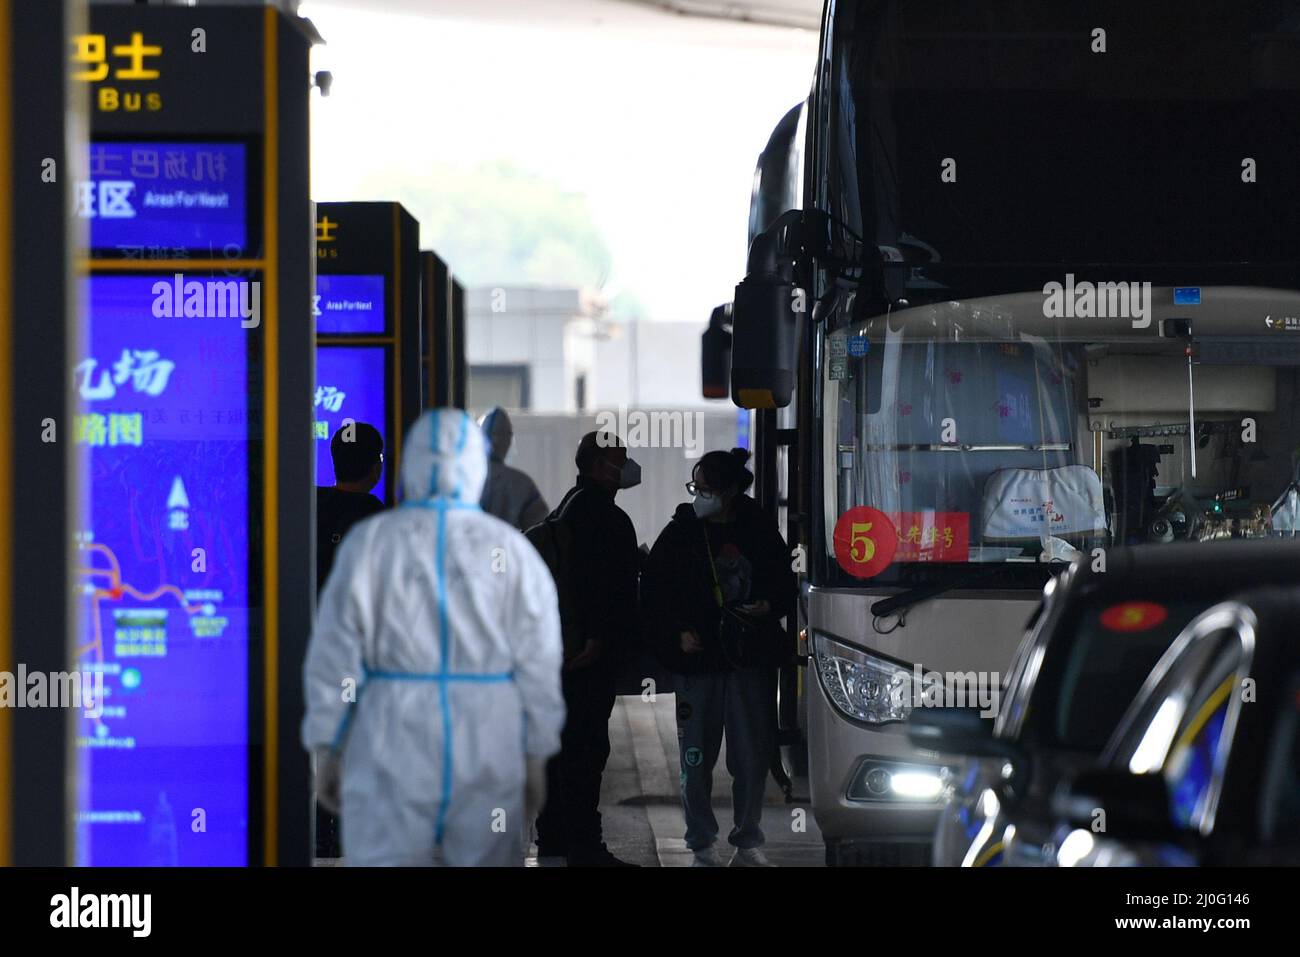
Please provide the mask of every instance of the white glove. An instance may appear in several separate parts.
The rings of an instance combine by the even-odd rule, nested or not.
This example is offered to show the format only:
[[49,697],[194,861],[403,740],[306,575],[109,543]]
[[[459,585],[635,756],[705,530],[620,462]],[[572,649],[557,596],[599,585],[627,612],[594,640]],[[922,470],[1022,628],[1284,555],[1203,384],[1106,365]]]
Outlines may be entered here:
[[546,796],[546,759],[527,755],[525,766],[526,771],[525,784],[525,817],[527,834],[531,835],[534,824],[544,805]]
[[319,804],[332,814],[336,815],[340,814],[341,796],[341,761],[339,753],[329,747],[318,747],[315,753],[315,782],[316,798]]

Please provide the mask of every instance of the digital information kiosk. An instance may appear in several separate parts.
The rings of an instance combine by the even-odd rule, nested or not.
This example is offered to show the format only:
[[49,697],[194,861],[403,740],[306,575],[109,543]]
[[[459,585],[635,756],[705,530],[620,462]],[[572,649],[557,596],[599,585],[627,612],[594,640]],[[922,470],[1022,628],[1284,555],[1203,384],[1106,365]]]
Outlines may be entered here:
[[450,346],[448,351],[451,373],[451,405],[462,409],[466,407],[467,397],[466,330],[466,309],[465,290],[460,282],[454,279],[451,283],[451,291]]
[[460,283],[454,280],[448,266],[435,252],[427,250],[420,253],[421,291],[421,326],[422,404],[426,407],[465,407],[466,373],[464,331],[464,293]]
[[335,483],[329,440],[347,420],[371,424],[379,430],[386,448],[384,475],[374,493],[388,504],[394,504],[399,483],[402,438],[421,410],[420,329],[418,223],[399,204],[374,202],[326,203],[316,205],[317,275],[313,306],[317,344],[313,434],[317,485],[327,486]]
[[86,865],[226,865],[310,863],[309,766],[296,737],[302,713],[301,665],[312,614],[312,423],[311,208],[308,199],[309,32],[271,7],[92,7],[89,30],[70,37],[71,80],[88,88],[92,134],[76,204],[90,241],[73,373],[77,470],[74,666],[102,675],[103,701],[75,717],[75,863]]

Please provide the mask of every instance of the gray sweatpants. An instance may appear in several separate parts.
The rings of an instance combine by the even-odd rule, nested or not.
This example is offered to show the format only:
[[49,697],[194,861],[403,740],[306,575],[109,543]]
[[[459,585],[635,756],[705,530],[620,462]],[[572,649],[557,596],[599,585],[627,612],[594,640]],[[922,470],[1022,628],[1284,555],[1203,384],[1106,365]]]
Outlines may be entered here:
[[686,825],[685,844],[693,851],[713,846],[719,830],[712,806],[712,776],[725,731],[727,748],[727,768],[733,779],[732,792],[734,824],[727,841],[737,848],[756,848],[765,842],[760,825],[765,787],[776,743],[775,670],[768,668],[753,668],[725,673],[677,676],[675,686],[681,772],[681,791]]

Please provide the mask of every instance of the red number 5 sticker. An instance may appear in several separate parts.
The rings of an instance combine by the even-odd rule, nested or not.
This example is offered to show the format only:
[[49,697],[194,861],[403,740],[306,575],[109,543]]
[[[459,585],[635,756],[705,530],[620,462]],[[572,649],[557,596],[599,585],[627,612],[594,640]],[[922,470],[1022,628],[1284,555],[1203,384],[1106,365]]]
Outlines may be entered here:
[[848,574],[861,578],[869,578],[878,574],[892,562],[898,543],[897,533],[891,521],[882,511],[866,506],[859,506],[848,510],[837,519],[833,535],[834,552],[838,563]]

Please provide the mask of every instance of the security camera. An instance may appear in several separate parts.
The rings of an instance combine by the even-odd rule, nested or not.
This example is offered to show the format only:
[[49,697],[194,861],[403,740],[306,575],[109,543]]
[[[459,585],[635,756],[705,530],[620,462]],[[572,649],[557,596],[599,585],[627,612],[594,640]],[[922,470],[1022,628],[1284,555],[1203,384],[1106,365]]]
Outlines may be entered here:
[[319,89],[322,96],[329,96],[333,80],[331,71],[318,71],[314,76],[313,85]]

